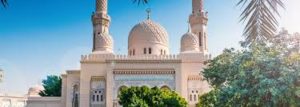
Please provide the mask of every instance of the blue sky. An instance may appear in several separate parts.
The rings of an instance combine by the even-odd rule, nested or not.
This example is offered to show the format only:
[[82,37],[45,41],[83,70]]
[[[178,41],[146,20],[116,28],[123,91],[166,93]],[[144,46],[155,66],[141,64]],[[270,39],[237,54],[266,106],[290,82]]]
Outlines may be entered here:
[[[90,53],[92,45],[92,35],[91,14],[94,10],[95,4],[95,0],[9,0],[9,9],[0,8],[0,68],[5,70],[5,77],[3,83],[0,83],[0,93],[5,93],[22,95],[26,93],[28,88],[40,83],[42,79],[51,74],[58,75],[69,69],[79,69],[79,63],[80,55]],[[134,5],[131,0],[109,0],[109,14],[112,19],[110,30],[115,42],[114,53],[121,54],[127,54],[127,42],[129,31],[133,26],[141,21],[145,20],[147,15],[145,11],[149,6],[152,10],[151,19],[159,23],[166,28],[169,34],[170,46],[172,54],[177,54],[179,50],[180,40],[181,36],[187,31],[187,26],[188,16],[191,12],[191,0],[152,0],[149,5]],[[243,28],[242,23],[238,22],[239,18],[240,8],[235,6],[238,0],[206,0],[205,7],[209,14],[208,37],[209,51],[214,56],[218,55],[224,48],[235,47],[239,47],[238,42],[243,39],[241,35]],[[282,14],[280,27],[284,27],[293,32],[300,31],[300,17],[298,12],[300,9],[297,5],[300,0],[290,0],[287,4],[287,9]]]

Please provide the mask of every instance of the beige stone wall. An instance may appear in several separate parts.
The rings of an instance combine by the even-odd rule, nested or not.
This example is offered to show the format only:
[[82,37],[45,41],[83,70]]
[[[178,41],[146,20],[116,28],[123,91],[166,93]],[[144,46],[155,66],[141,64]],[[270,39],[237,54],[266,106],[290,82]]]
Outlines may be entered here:
[[[139,71],[147,70],[151,70],[155,69],[156,70],[173,69],[175,72],[175,90],[188,101],[189,99],[190,89],[194,88],[199,89],[199,93],[205,93],[209,90],[209,86],[206,81],[201,80],[201,76],[199,75],[202,70],[204,66],[203,62],[211,57],[206,53],[183,53],[179,55],[155,56],[134,56],[116,55],[98,54],[94,54],[83,56],[81,61],[80,90],[80,106],[88,107],[90,103],[90,83],[92,77],[103,77],[106,82],[106,106],[108,107],[113,106],[113,101],[115,100],[113,96],[115,93],[113,92],[114,88],[114,76],[113,71],[118,70],[122,71],[131,70],[141,70]],[[189,102],[191,106],[195,104],[195,102]]]
[[0,94],[0,107],[25,107],[27,102],[26,103],[27,99],[28,98],[24,97],[9,96],[1,96]]
[[0,107],[66,107],[61,104],[61,98],[59,97],[29,97],[23,96],[25,97],[11,96],[0,96]]
[[[204,61],[208,60],[210,56],[208,54],[202,53],[183,53],[180,55],[182,60],[181,67],[182,72],[183,72],[184,77],[183,81],[184,80],[182,88],[183,88],[182,91],[185,92],[181,95],[189,102],[189,106],[195,106],[195,105],[198,101],[198,96],[199,96],[209,91],[209,84],[204,80],[203,79],[202,75],[200,75],[204,68],[205,67],[204,62]],[[194,98],[194,95],[196,95],[196,98]],[[192,94],[192,99],[190,98],[191,96]]]
[[27,101],[27,103],[26,107],[63,107],[61,103],[61,98],[59,97],[29,97]]
[[62,77],[62,89],[61,93],[62,91],[61,96],[61,101],[62,107],[66,107],[66,102],[67,104],[66,98],[67,100],[66,96],[67,92],[67,74],[63,74],[61,75]]
[[66,97],[66,107],[72,107],[73,91],[74,84],[75,85],[79,85],[80,87],[80,71],[78,70],[71,70],[67,71],[66,83],[67,82],[65,91],[66,91],[65,95]]
[[[95,62],[83,63],[81,64],[80,87],[80,107],[89,107],[90,105],[90,87],[91,78],[94,77],[103,77],[106,81],[107,69],[107,64],[105,62],[99,61],[101,62]],[[109,97],[109,95],[106,96]],[[106,85],[108,85],[107,83]],[[107,99],[106,101],[108,101]]]

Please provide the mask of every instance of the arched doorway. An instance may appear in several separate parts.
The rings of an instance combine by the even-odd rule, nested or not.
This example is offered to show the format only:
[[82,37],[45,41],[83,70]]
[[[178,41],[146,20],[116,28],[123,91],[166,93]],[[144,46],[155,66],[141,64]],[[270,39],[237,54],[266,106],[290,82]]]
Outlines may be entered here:
[[78,86],[77,84],[73,86],[73,96],[72,103],[72,107],[79,107],[79,84]]

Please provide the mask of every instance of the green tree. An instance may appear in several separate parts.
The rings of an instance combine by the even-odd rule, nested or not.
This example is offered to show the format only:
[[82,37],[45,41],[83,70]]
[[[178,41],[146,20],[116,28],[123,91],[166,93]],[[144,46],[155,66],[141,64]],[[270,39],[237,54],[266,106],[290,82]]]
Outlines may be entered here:
[[48,78],[42,81],[43,82],[43,86],[45,90],[44,90],[39,93],[42,96],[46,96],[57,97],[61,96],[61,89],[62,81],[61,77],[53,75],[51,75],[46,77]]
[[[223,106],[227,107],[232,106],[254,107],[259,106],[271,107],[296,106],[300,106],[299,101],[300,101],[299,92],[300,64],[300,54],[299,48],[300,36],[299,34],[291,35],[284,31],[275,36],[267,42],[261,42],[239,51],[232,49],[227,49],[220,55],[209,62],[208,68],[203,71],[203,75],[214,88],[218,92],[212,92],[201,97],[199,101],[205,103],[199,103],[199,107],[215,105],[216,106]],[[208,99],[212,103],[207,103]]]
[[215,104],[217,103],[218,97],[218,95],[217,97],[219,91],[217,90],[213,90],[208,93],[204,94],[199,98],[199,103],[198,101],[197,107],[213,107],[217,106]]
[[175,91],[166,90],[162,90],[156,87],[152,88],[151,88],[144,86],[142,87],[138,87],[122,88],[121,91],[118,96],[119,98],[119,103],[125,107],[186,107],[187,105],[187,103],[184,98],[180,97]]

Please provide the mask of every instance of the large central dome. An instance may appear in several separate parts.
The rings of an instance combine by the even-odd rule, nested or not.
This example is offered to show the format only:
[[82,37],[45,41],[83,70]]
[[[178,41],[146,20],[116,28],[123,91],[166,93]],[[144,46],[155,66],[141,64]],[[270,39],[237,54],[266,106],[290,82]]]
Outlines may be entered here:
[[129,35],[128,46],[129,55],[164,55],[169,53],[168,42],[168,34],[164,28],[159,24],[152,21],[153,20],[148,19],[134,26]]

